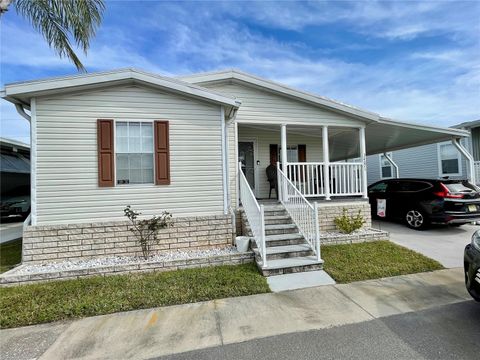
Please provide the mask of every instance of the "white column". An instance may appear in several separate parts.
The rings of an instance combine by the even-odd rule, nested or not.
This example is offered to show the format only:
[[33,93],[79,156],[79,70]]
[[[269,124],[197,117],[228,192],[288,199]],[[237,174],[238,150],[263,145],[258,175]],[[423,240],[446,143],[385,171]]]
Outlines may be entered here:
[[324,190],[325,198],[326,200],[330,200],[330,167],[329,150],[328,127],[323,125],[322,132],[323,157],[324,169]]
[[[287,163],[287,139],[286,128],[286,124],[282,124],[281,127],[281,149],[282,169],[283,173],[284,172],[285,176],[288,176]],[[283,201],[286,201],[287,191],[286,183],[284,183],[284,186],[281,191]]]
[[362,169],[362,174],[363,198],[367,199],[368,197],[367,176],[366,155],[366,146],[365,131],[365,127],[361,127],[359,130],[360,155],[363,166]]
[[287,142],[286,125],[282,123],[281,128],[281,150],[282,166],[282,170],[286,175],[287,171],[286,169],[287,163]]

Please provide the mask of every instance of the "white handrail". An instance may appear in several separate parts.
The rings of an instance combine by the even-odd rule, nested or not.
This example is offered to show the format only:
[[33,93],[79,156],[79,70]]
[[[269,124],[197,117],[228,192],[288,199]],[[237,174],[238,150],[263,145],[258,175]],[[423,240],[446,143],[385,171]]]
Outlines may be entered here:
[[262,259],[262,268],[267,266],[265,234],[264,207],[263,205],[259,205],[254,195],[242,170],[241,161],[239,164],[239,179],[240,201],[243,207],[260,255]]
[[277,163],[278,182],[279,180],[278,188],[282,189],[279,199],[282,203],[303,236],[312,249],[315,253],[317,260],[321,260],[320,253],[320,238],[318,220],[318,210],[317,205],[313,206],[294,185],[282,171]]
[[[325,175],[325,164],[322,162],[297,162],[293,163],[288,163],[286,167],[286,173],[288,178],[297,189],[306,197],[317,197],[326,196]],[[363,194],[363,181],[362,176],[363,163],[331,162],[328,167],[329,195],[336,196],[355,196]]]

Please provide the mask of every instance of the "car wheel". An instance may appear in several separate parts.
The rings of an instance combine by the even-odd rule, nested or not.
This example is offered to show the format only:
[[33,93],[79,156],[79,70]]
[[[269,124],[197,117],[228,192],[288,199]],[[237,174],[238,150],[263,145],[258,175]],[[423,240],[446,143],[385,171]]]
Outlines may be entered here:
[[413,209],[406,212],[405,219],[407,226],[413,229],[417,230],[421,230],[425,229],[428,225],[428,220],[423,212],[417,209]]

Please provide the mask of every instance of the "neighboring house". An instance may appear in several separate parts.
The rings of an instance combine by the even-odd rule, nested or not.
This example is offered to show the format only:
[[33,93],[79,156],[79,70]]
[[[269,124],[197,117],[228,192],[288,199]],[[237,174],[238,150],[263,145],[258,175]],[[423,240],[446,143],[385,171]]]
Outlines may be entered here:
[[[32,224],[24,237],[23,262],[134,254],[140,250],[127,231],[122,210],[128,204],[148,217],[166,210],[174,215],[174,227],[161,233],[161,241],[155,250],[223,246],[231,244],[237,230],[240,199],[254,237],[261,268],[267,268],[267,262],[276,269],[285,268],[284,259],[272,260],[268,256],[291,252],[297,254],[299,243],[308,254],[291,263],[302,263],[302,269],[320,264],[319,232],[333,224],[332,216],[344,207],[368,209],[366,155],[465,137],[469,134],[462,130],[404,123],[384,118],[377,114],[234,70],[172,78],[127,69],[108,72],[7,84],[2,97],[16,105],[18,112],[31,121],[32,147]],[[268,164],[282,161],[278,177],[282,206],[292,224],[282,224],[275,208],[264,207],[255,198],[267,198],[270,190],[265,171]],[[342,160],[360,156],[360,162],[346,162]],[[360,198],[355,202],[338,202],[353,197]],[[327,203],[337,207],[326,210]]]
[[12,139],[0,138],[0,185],[1,189],[0,198],[0,243],[16,239],[21,237],[23,227],[21,222],[30,212],[30,145]]
[[[403,178],[425,178],[434,179],[447,177],[451,179],[472,179],[469,162],[454,145],[451,141],[443,142],[389,152],[386,154],[379,154],[367,157],[368,179],[368,183],[371,184],[380,180],[393,178],[399,175]],[[451,127],[468,131],[470,135],[461,141],[464,146],[473,157],[475,173],[474,175],[477,185],[480,184],[480,120],[467,122]],[[393,163],[389,161],[387,157],[390,157]],[[396,170],[395,164],[398,168],[398,175]]]
[[15,140],[4,138],[0,138],[0,155],[1,197],[4,198],[5,196],[14,195],[15,189],[22,187],[30,187],[30,145]]

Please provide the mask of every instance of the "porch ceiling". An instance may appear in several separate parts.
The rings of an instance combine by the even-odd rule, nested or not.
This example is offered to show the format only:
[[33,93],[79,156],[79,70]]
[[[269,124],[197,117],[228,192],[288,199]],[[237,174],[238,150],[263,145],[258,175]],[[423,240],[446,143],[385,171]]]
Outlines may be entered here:
[[[446,141],[456,138],[468,136],[468,132],[462,130],[447,128],[443,128],[400,122],[382,118],[378,121],[368,123],[366,126],[366,149],[367,155],[370,155],[413,147]],[[329,126],[329,137],[330,157],[331,161],[338,161],[359,156],[359,137],[357,128],[339,127],[335,127]],[[287,143],[288,141],[288,134],[293,134],[302,135],[308,137],[317,137],[321,142],[322,136],[322,125],[314,126],[287,124]],[[278,133],[278,140],[280,144],[280,125],[264,124],[245,124],[239,123],[240,127],[245,126]]]

